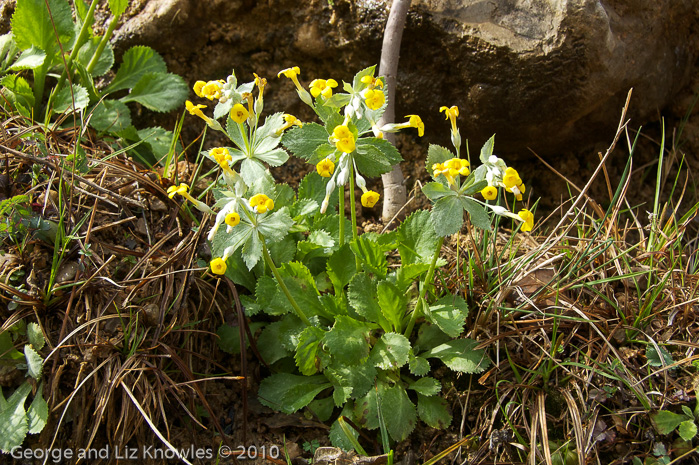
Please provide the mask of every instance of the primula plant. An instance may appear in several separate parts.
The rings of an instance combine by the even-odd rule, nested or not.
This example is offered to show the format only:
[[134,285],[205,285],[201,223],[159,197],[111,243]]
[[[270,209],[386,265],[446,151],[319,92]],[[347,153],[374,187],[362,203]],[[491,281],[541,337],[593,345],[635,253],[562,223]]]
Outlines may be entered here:
[[[366,209],[376,205],[380,193],[367,188],[365,177],[378,177],[401,160],[399,152],[382,135],[413,127],[421,137],[425,130],[419,115],[408,115],[403,123],[377,125],[386,103],[384,78],[374,76],[374,66],[359,72],[350,83],[339,84],[335,79],[314,79],[306,89],[300,80],[300,68],[292,67],[278,73],[293,82],[301,100],[311,107],[321,122],[301,122],[292,115],[277,113],[263,118],[265,79],[256,76],[254,81],[239,85],[234,74],[221,81],[197,82],[193,88],[199,99],[217,102],[210,117],[205,104],[186,103],[189,112],[203,119],[210,128],[227,134],[231,144],[210,149],[203,154],[222,169],[213,191],[215,203],[210,207],[193,196],[185,183],[169,188],[171,197],[179,195],[201,210],[216,216],[208,235],[213,253],[211,273],[224,275],[251,292],[240,297],[248,316],[268,315],[256,343],[261,355],[274,372],[261,382],[259,393],[261,403],[288,414],[308,407],[322,422],[335,419],[330,434],[333,443],[348,450],[353,444],[337,414],[367,429],[382,428],[394,441],[404,440],[414,429],[418,419],[435,428],[444,428],[452,422],[448,406],[439,395],[443,385],[431,375],[432,363],[442,363],[454,371],[473,374],[484,370],[490,362],[475,341],[462,336],[469,307],[462,296],[438,290],[432,283],[437,268],[445,263],[439,257],[444,237],[460,231],[467,212],[473,226],[490,229],[490,212],[511,217],[530,229],[532,218],[523,212],[518,215],[478,197],[493,199],[499,189],[522,194],[525,188],[518,177],[514,184],[503,161],[492,155],[492,138],[482,152],[483,165],[471,173],[469,161],[459,158],[460,141],[456,124],[457,108],[448,109],[456,153],[432,145],[427,162],[435,181],[425,186],[425,194],[435,202],[433,210],[414,212],[393,232],[358,234],[355,189],[361,190],[360,204]],[[315,166],[315,170],[302,179],[296,192],[285,184],[276,184],[266,167],[282,165],[288,158],[287,151]],[[230,327],[222,326],[220,346],[232,350]],[[345,208],[345,188],[349,193],[350,204]]]

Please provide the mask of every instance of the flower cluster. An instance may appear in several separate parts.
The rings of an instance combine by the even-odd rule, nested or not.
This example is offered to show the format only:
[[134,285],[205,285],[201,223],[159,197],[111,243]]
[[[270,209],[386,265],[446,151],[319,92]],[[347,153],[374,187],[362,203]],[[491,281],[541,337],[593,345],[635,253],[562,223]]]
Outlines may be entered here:
[[471,173],[469,168],[470,164],[467,160],[456,158],[452,158],[443,163],[436,163],[432,165],[433,175],[436,179],[440,175],[444,175],[450,185],[455,184],[455,177],[460,176],[466,177]]

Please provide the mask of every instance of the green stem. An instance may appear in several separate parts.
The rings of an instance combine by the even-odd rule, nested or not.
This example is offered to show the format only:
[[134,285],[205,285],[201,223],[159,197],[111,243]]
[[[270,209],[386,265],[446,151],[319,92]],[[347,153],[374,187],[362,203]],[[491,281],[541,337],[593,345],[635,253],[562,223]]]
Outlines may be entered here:
[[339,197],[339,208],[338,206],[339,214],[339,245],[341,248],[344,244],[344,216],[345,212],[344,185],[340,185],[338,189]]
[[87,72],[91,74],[95,67],[107,43],[111,38],[115,29],[116,29],[119,19],[121,15],[115,15],[112,19],[105,34],[99,44],[98,47],[90,61],[87,67]]
[[264,259],[274,275],[279,285],[289,301],[297,316],[308,326],[313,326],[313,325],[297,303],[286,286],[268,251],[263,237],[259,237],[262,242]]
[[69,72],[72,67],[72,63],[79,51],[86,41],[89,34],[89,29],[93,21],[95,11],[98,4],[98,0],[93,0],[89,8],[74,46],[67,60],[66,67],[62,73],[56,88],[57,90],[61,89]]
[[437,247],[424,282],[418,298],[418,302],[414,310],[405,332],[404,333],[404,337],[409,337],[412,332],[419,313],[425,305],[425,297],[428,287],[431,283],[434,275],[437,261],[439,257],[444,240],[444,236],[440,236]]
[[40,111],[43,98],[45,83],[46,76],[48,70],[44,63],[33,71],[34,83],[34,96],[35,100],[34,105],[34,113],[33,117],[35,121],[38,116]]
[[[350,172],[349,181],[350,185],[349,188],[350,192],[351,214],[352,234],[353,240],[355,243],[358,239],[356,212],[355,190],[354,175],[354,164],[352,160],[350,160]],[[361,272],[361,265],[359,257],[355,254],[355,262],[357,273]]]

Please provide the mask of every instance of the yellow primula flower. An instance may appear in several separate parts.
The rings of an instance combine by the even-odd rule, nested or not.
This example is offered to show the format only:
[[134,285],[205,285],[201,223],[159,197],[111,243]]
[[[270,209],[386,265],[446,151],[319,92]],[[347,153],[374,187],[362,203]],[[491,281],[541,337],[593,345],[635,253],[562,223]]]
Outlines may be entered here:
[[354,135],[349,128],[345,125],[337,125],[333,131],[332,140],[334,140],[336,145],[337,149],[345,153],[351,153],[355,150],[356,146]]
[[257,194],[250,198],[250,207],[255,209],[258,214],[262,214],[267,212],[273,210],[274,206],[274,201],[264,194]]
[[525,222],[521,227],[521,231],[528,232],[532,230],[534,222],[534,217],[532,212],[526,209],[522,209],[517,215]]
[[487,200],[493,200],[497,198],[497,188],[493,186],[486,186],[485,188],[481,190],[481,193],[483,197]]
[[204,97],[204,94],[202,93],[202,89],[207,83],[204,81],[198,80],[200,81],[196,81],[193,87],[193,89],[195,93],[198,97]]
[[219,257],[212,260],[211,259],[210,265],[212,273],[216,274],[217,275],[221,275],[225,274],[227,268],[226,261]]
[[524,185],[518,173],[514,168],[508,167],[503,175],[502,182],[506,189],[516,195],[517,200],[522,200],[522,195],[526,190]]
[[318,163],[316,166],[317,171],[321,177],[330,177],[333,173],[335,169],[335,165],[334,162],[326,158]]
[[420,138],[424,135],[424,131],[425,127],[424,124],[421,119],[420,116],[416,115],[408,115],[405,117],[409,118],[408,127],[410,127],[418,129],[418,134]]
[[222,96],[222,91],[223,81],[210,81],[200,87],[201,96],[206,98],[210,100],[218,99]]
[[316,98],[321,95],[327,99],[331,97],[333,91],[332,89],[337,87],[338,83],[333,79],[314,79],[310,85],[311,95]]
[[167,190],[168,197],[171,199],[175,197],[174,196],[178,194],[184,196],[189,196],[188,192],[189,186],[186,184],[182,183],[176,186],[170,186]]
[[205,116],[201,110],[202,109],[207,107],[204,105],[194,105],[191,101],[187,100],[185,103],[187,111],[192,115],[197,116],[205,120],[205,121],[209,119],[206,115]]
[[210,150],[209,155],[218,163],[220,167],[225,168],[224,167],[229,167],[228,163],[232,160],[232,158],[227,148],[223,147],[218,147]]
[[372,208],[379,201],[380,195],[376,192],[371,190],[367,190],[361,197],[361,203],[363,207]]
[[368,108],[372,110],[377,110],[383,106],[385,102],[385,96],[382,90],[371,89],[366,92],[365,97],[365,102]]
[[278,78],[282,75],[292,80],[296,87],[298,92],[299,96],[303,102],[313,107],[312,96],[302,87],[298,79],[298,75],[300,74],[300,69],[297,65],[283,70],[278,73]]
[[236,212],[232,212],[228,214],[227,214],[225,218],[225,222],[228,226],[233,227],[234,227],[239,224],[240,220],[240,215]]
[[446,118],[450,120],[452,127],[452,131],[457,131],[456,123],[456,119],[459,115],[459,110],[457,106],[453,106],[449,108],[445,106],[440,107],[440,112],[445,112]]
[[381,80],[370,75],[366,75],[359,79],[361,80],[359,81],[366,85],[371,89],[378,87],[383,88],[383,83]]
[[436,178],[441,174],[442,174],[445,169],[445,168],[444,164],[440,163],[434,163],[431,168],[433,172],[433,177]]
[[250,112],[246,109],[244,105],[237,103],[232,108],[230,112],[230,116],[232,120],[239,124],[241,124],[249,118]]
[[288,114],[284,114],[283,119],[285,120],[285,124],[276,131],[276,135],[281,135],[285,130],[295,125],[299,127],[303,127],[303,123],[299,119],[292,115]]

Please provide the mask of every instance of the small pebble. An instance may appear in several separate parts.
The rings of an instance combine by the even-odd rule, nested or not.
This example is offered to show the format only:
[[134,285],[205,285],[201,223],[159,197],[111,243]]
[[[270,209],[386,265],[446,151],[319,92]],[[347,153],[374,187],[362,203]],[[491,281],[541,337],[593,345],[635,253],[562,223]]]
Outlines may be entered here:
[[59,269],[56,276],[56,283],[61,284],[69,281],[73,281],[77,274],[80,268],[79,263],[72,261],[63,264]]

